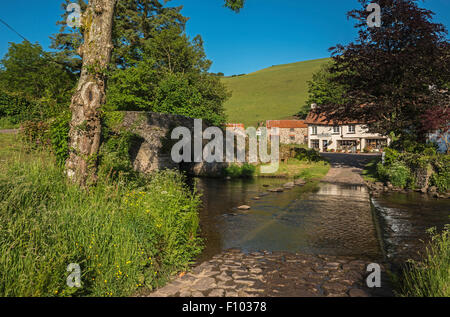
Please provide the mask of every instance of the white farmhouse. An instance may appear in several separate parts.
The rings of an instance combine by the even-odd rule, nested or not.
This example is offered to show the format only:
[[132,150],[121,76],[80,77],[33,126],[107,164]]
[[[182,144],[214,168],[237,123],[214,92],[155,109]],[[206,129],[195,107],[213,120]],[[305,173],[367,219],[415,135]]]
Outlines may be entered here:
[[[329,151],[336,152],[380,152],[385,147],[389,145],[390,141],[388,137],[368,132],[368,128],[361,122],[341,122],[337,123],[332,121],[328,121],[324,114],[315,114],[312,110],[305,121],[308,126],[308,146],[321,152],[325,152]],[[311,107],[314,109],[314,105]]]

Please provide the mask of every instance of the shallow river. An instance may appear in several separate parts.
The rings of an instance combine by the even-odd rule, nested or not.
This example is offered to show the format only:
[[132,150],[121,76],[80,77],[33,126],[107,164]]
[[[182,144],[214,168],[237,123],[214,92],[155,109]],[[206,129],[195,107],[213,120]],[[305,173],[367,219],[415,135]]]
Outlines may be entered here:
[[[203,194],[203,206],[201,214],[202,234],[206,241],[206,247],[199,261],[206,260],[226,249],[239,248],[245,251],[265,250],[270,251],[286,251],[321,254],[365,256],[375,258],[386,256],[392,260],[406,257],[422,247],[420,240],[426,238],[426,229],[435,226],[442,228],[445,223],[449,223],[450,202],[446,200],[425,199],[418,194],[403,195],[399,194],[388,194],[372,200],[372,205],[367,189],[363,186],[347,186],[321,183],[315,186],[311,184],[304,187],[298,187],[282,193],[268,193],[265,186],[278,187],[288,182],[284,179],[265,179],[259,178],[250,180],[199,179],[197,186]],[[237,207],[244,204],[249,205],[253,208],[249,212],[238,211]],[[266,195],[259,200],[252,199],[261,195]]]

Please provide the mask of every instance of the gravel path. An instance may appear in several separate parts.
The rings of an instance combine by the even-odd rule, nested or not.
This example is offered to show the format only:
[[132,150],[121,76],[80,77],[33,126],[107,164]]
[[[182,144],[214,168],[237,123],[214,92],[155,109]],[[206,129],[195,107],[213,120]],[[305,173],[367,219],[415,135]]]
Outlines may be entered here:
[[0,130],[0,134],[17,134],[18,132],[18,130],[16,129],[3,129],[5,130]]
[[379,155],[354,154],[326,153],[320,154],[329,160],[331,164],[331,168],[327,175],[321,180],[324,182],[339,184],[358,185],[363,185],[364,181],[362,177],[362,172],[365,165]]

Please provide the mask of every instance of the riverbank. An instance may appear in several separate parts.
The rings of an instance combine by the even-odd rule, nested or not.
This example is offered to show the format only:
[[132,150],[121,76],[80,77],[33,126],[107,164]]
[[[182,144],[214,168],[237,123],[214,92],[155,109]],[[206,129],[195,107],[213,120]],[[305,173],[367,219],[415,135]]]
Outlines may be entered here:
[[292,179],[299,178],[307,180],[319,180],[323,178],[328,172],[330,168],[329,162],[324,161],[316,162],[312,162],[302,161],[294,158],[291,158],[279,164],[279,168],[276,173],[266,174],[260,172],[260,166],[257,166],[255,177],[272,178],[281,178]]
[[[414,166],[409,168],[404,162],[397,166],[393,167],[391,162],[402,162],[398,153],[398,157],[388,157],[387,162],[389,162],[386,167],[381,166],[382,159],[379,157],[375,158],[364,166],[364,169],[362,174],[366,185],[373,196],[378,196],[383,193],[392,192],[396,192],[406,194],[416,192],[428,197],[440,199],[450,199],[449,180],[449,173],[444,171],[448,168],[449,156],[442,155],[439,157],[415,155],[409,164]],[[441,169],[440,174],[436,174],[436,169]],[[430,162],[440,167],[432,166]],[[380,175],[380,167],[382,174],[386,175]]]

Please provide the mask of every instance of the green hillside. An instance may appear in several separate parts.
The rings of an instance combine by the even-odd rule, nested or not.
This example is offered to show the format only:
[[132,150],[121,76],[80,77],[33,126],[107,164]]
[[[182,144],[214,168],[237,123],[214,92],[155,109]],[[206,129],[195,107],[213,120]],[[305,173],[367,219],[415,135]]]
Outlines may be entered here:
[[311,80],[313,73],[320,69],[320,66],[328,61],[328,58],[275,66],[252,73],[244,76],[236,77],[226,77],[222,79],[224,83],[234,95],[226,102],[225,107],[229,123],[243,123],[247,126],[256,126],[258,122],[269,120],[275,120],[288,118],[299,112],[304,105],[308,93],[307,81]]

